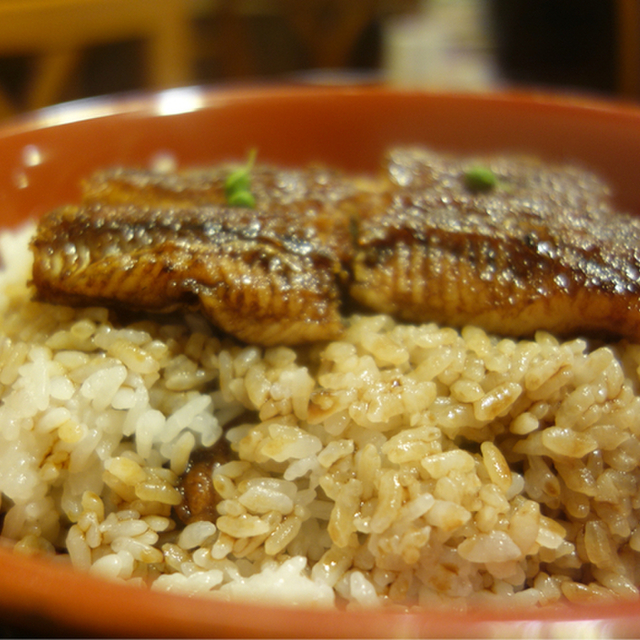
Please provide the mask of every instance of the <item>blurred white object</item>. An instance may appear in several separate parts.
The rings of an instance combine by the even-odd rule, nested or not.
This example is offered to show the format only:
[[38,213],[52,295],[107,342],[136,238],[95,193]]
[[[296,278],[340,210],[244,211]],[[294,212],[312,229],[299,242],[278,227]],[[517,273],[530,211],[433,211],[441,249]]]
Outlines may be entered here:
[[392,18],[385,24],[383,40],[383,67],[385,78],[389,83],[403,86],[450,90],[480,91],[495,88],[499,82],[497,67],[495,60],[489,15],[488,0],[426,0],[420,13]]

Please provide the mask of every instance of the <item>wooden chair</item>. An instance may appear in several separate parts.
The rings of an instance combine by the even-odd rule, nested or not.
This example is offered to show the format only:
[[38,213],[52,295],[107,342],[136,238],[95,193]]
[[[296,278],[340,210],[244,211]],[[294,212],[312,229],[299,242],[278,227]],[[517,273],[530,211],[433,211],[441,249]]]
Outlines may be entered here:
[[369,0],[332,1],[322,0],[307,0],[303,2],[296,0],[286,0],[283,4],[283,16],[298,39],[300,44],[307,49],[312,67],[320,68],[340,68],[348,65],[349,56],[357,39],[377,14],[377,2]]
[[622,97],[636,100],[640,98],[640,2],[636,0],[616,0],[618,58],[617,63],[617,90]]
[[0,117],[10,115],[19,110],[36,109],[59,101],[77,65],[83,50],[94,45],[139,38],[144,43],[146,84],[150,88],[163,88],[188,84],[191,80],[190,3],[186,0],[0,0],[0,56],[33,56],[34,65],[27,83],[25,105],[17,105],[0,87]]
[[264,56],[269,54],[252,28],[252,23],[265,19],[277,22],[283,34],[290,39],[294,53],[289,61],[292,65],[303,64],[305,69],[340,69],[349,67],[351,56],[358,40],[374,20],[383,20],[386,16],[414,11],[420,0],[200,0],[203,14],[208,12],[212,18],[211,31],[203,30],[197,46],[202,57],[215,60],[223,78],[256,76],[264,72]]

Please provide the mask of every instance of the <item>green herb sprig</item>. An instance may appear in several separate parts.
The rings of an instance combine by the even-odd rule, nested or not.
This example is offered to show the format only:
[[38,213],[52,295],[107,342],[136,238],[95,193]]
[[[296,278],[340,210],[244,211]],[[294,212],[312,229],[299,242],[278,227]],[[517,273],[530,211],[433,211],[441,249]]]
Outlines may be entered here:
[[497,187],[499,182],[497,176],[487,167],[481,165],[477,165],[468,169],[464,174],[464,180],[467,187],[474,191],[488,191]]
[[229,174],[225,182],[225,194],[228,205],[233,206],[251,208],[255,208],[256,204],[255,199],[251,191],[251,186],[250,173],[253,168],[257,154],[256,149],[251,149],[246,164]]

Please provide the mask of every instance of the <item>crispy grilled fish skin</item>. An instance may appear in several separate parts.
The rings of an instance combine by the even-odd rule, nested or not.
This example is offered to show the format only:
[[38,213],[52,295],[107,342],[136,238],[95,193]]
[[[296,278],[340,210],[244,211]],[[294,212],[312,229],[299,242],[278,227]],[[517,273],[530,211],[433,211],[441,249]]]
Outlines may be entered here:
[[[40,300],[75,305],[102,304],[155,312],[168,312],[184,308],[200,309],[214,325],[244,341],[261,345],[292,344],[339,338],[344,326],[339,312],[342,261],[348,261],[352,245],[349,228],[351,200],[359,195],[347,188],[339,195],[328,187],[331,182],[319,174],[307,175],[298,171],[295,181],[264,169],[262,181],[256,179],[257,209],[229,208],[224,203],[222,176],[213,174],[195,179],[207,181],[209,193],[200,199],[192,177],[166,177],[139,172],[103,174],[96,179],[101,191],[88,184],[84,205],[56,210],[41,220],[32,245],[34,256],[33,280]],[[279,200],[264,208],[265,190],[277,180],[282,185]]]
[[607,185],[591,174],[576,167],[554,167],[528,158],[494,157],[480,160],[498,180],[486,190],[469,184],[466,172],[478,161],[436,154],[421,147],[394,148],[387,154],[382,175],[368,183],[322,168],[290,170],[258,166],[251,171],[251,188],[256,201],[256,209],[229,208],[225,203],[224,182],[230,166],[172,174],[126,169],[100,171],[85,182],[82,204],[60,209],[43,218],[32,245],[35,259],[33,278],[40,299],[54,303],[119,305],[146,311],[171,311],[184,308],[199,309],[218,327],[244,341],[262,345],[293,344],[338,338],[343,328],[340,307],[343,286],[351,301],[409,322],[435,321],[455,326],[472,324],[501,335],[528,336],[541,329],[561,334],[612,333],[640,341],[640,219],[614,211]]
[[[256,201],[256,210],[269,212],[277,217],[283,209],[300,228],[311,225],[321,245],[343,263],[350,262],[352,251],[350,221],[362,207],[361,201],[365,196],[350,179],[337,172],[322,166],[299,169],[274,168],[268,165],[258,165],[251,169],[251,192]],[[97,172],[83,183],[83,202],[119,205],[123,204],[142,207],[184,207],[215,206],[226,207],[225,180],[234,167],[226,165],[173,173],[152,172],[133,168],[114,167]]]
[[387,193],[385,203],[360,222],[350,295],[366,306],[411,322],[436,321],[458,326],[469,323],[502,335],[527,336],[541,329],[563,334],[582,332],[609,332],[640,340],[639,276],[640,272],[640,221],[612,210],[607,187],[594,176],[575,168],[553,168],[529,159],[488,159],[483,162],[499,180],[496,187],[475,192],[466,185],[465,172],[470,166],[469,161],[436,155],[421,148],[390,151],[386,166]]

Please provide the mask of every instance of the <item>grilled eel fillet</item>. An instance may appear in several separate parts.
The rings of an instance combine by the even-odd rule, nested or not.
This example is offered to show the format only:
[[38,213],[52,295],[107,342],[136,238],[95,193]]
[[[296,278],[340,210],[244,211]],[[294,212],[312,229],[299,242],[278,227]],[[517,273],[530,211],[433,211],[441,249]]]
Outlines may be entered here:
[[340,305],[343,287],[352,301],[410,322],[436,321],[456,326],[472,323],[502,335],[527,336],[541,328],[562,334],[605,331],[640,340],[640,312],[638,298],[640,222],[613,209],[608,188],[597,177],[576,167],[555,167],[527,158],[492,157],[481,160],[498,181],[486,190],[468,185],[468,170],[478,161],[436,154],[421,147],[391,149],[385,159],[382,173],[371,183],[323,169],[285,170],[259,166],[251,173],[256,209],[228,208],[224,198],[225,167],[184,174],[167,175],[128,169],[99,172],[85,183],[82,205],[60,208],[42,219],[32,245],[35,256],[33,279],[40,299],[71,304],[118,304],[151,311],[169,311],[185,307],[199,308],[217,326],[243,340],[263,345],[291,344],[338,338],[342,330]]
[[82,205],[62,207],[41,219],[32,247],[35,255],[33,279],[40,300],[73,305],[101,304],[154,312],[168,312],[184,308],[200,309],[217,327],[247,342],[266,345],[302,343],[338,337],[344,329],[339,311],[341,283],[346,276],[342,265],[350,262],[352,247],[350,221],[362,196],[352,183],[322,168],[290,171],[259,167],[252,172],[252,191],[256,201],[256,209],[228,207],[223,188],[229,168],[173,175],[123,169],[99,172],[85,183]]
[[391,150],[386,160],[386,203],[360,222],[350,295],[368,307],[411,322],[434,321],[460,327],[470,323],[501,335],[528,336],[541,329],[561,334],[589,333],[622,335],[634,340],[640,340],[640,219],[613,210],[608,187],[597,177],[576,167],[553,167],[528,158],[486,158],[480,163],[498,179],[494,187],[479,191],[468,187],[467,179],[476,161],[449,157],[416,148]]

